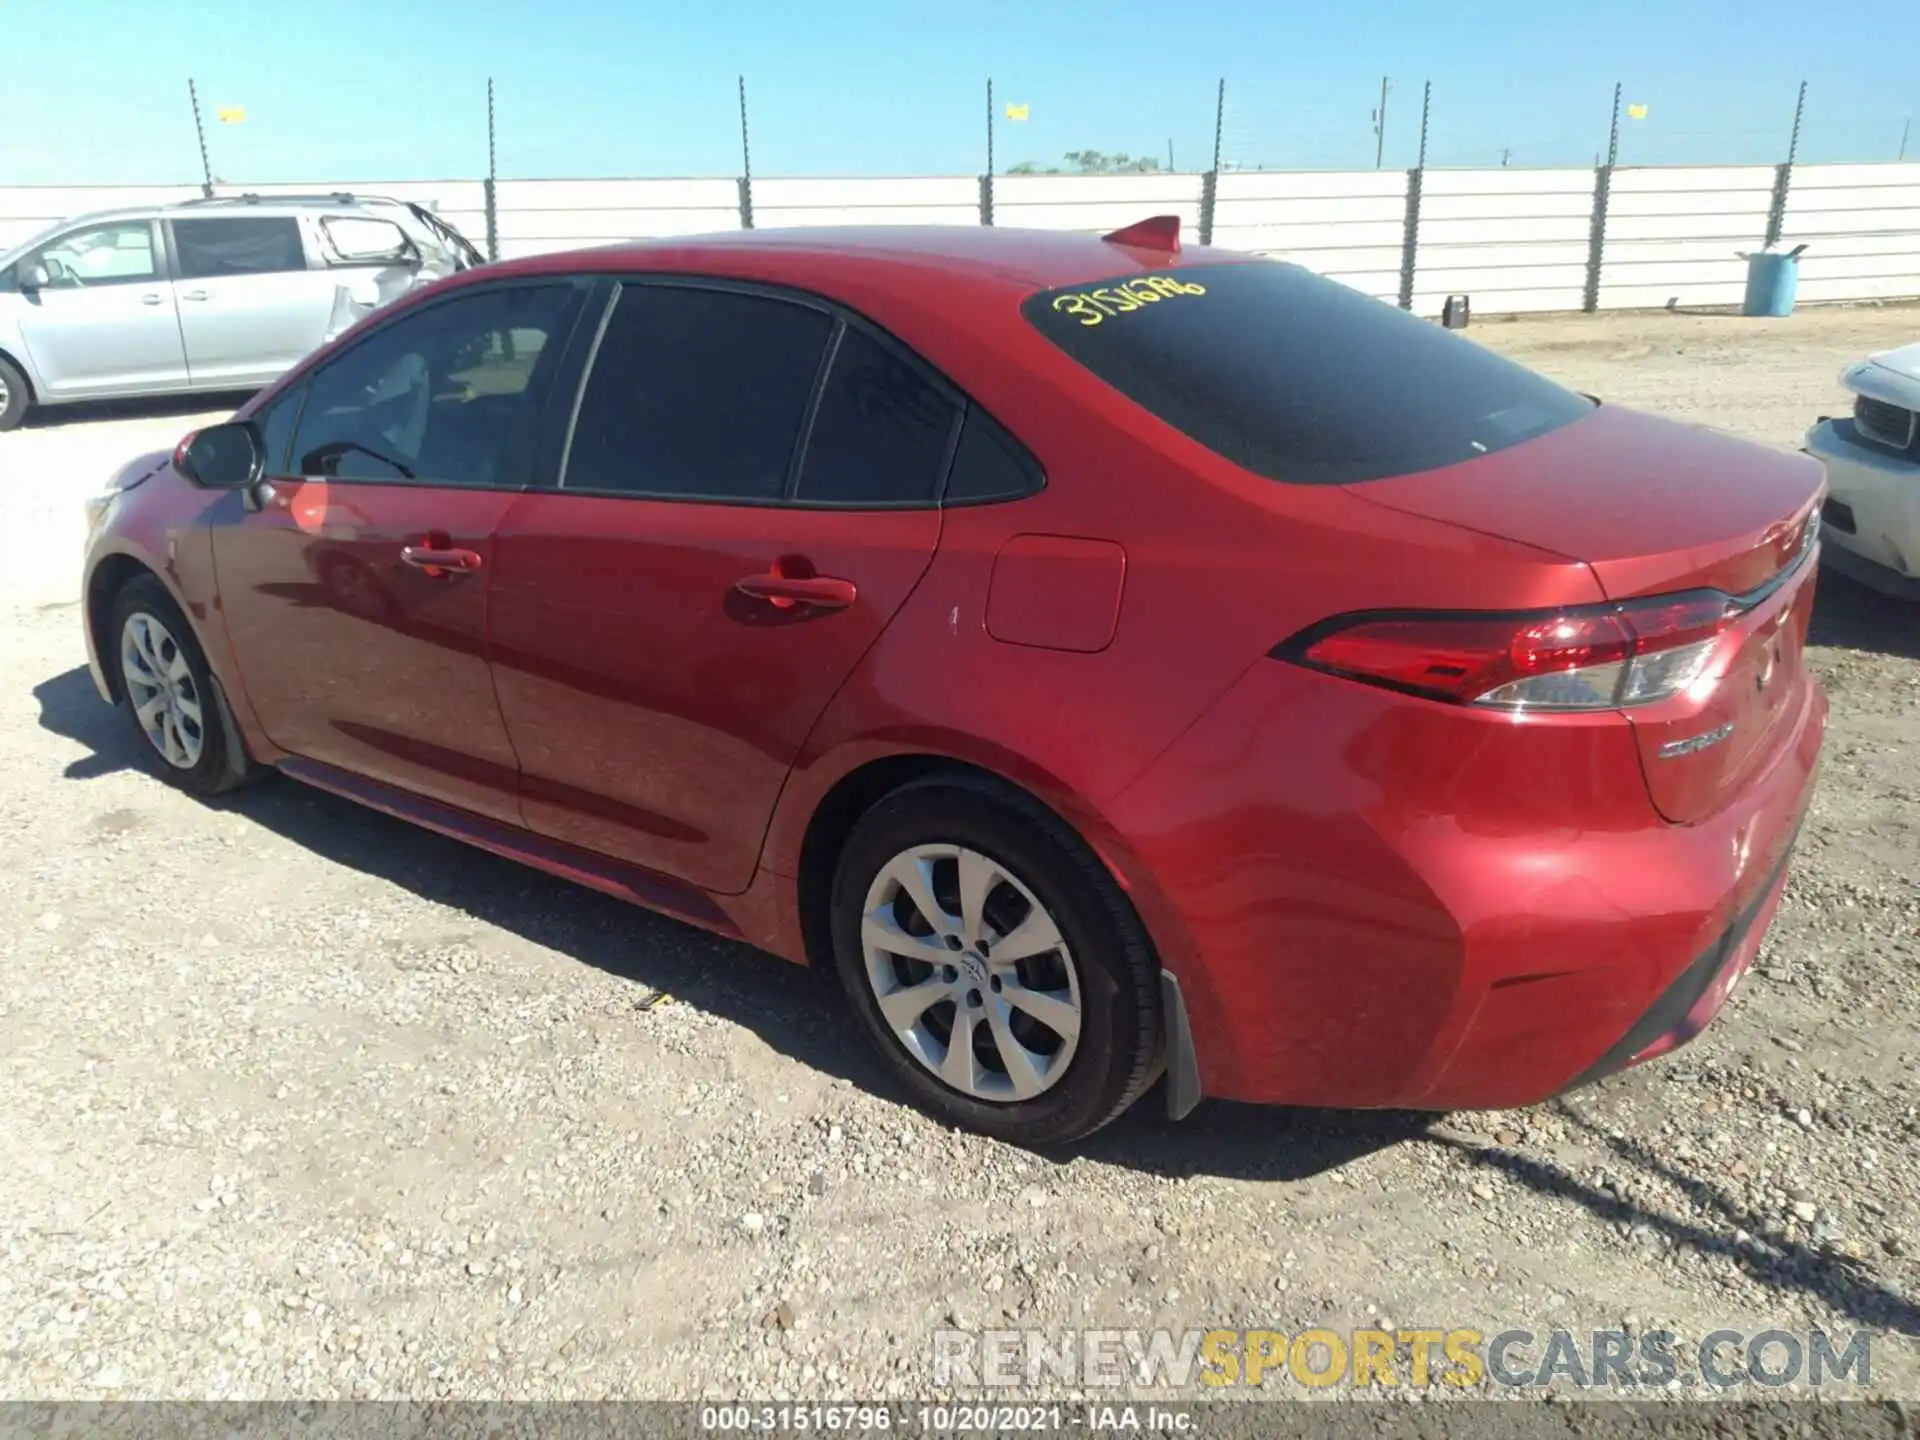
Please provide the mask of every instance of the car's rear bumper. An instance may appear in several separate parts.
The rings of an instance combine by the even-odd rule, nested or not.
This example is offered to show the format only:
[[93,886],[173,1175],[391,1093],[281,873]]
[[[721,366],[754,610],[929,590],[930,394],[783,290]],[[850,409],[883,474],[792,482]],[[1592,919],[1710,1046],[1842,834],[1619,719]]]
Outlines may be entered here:
[[1831,492],[1823,508],[1822,538],[1826,548],[1826,565],[1878,591],[1906,599],[1920,599],[1920,461],[1859,440],[1849,420],[1821,420],[1806,434],[1805,450],[1823,463]]
[[1134,896],[1181,991],[1200,1094],[1246,1101],[1347,1107],[1496,1108],[1535,1102],[1689,1039],[1713,1017],[1755,952],[1783,885],[1787,853],[1813,788],[1827,702],[1808,679],[1768,766],[1714,814],[1693,825],[1668,824],[1650,806],[1629,726],[1617,715],[1551,727],[1519,725],[1269,663],[1249,675],[1108,811],[1142,870]]

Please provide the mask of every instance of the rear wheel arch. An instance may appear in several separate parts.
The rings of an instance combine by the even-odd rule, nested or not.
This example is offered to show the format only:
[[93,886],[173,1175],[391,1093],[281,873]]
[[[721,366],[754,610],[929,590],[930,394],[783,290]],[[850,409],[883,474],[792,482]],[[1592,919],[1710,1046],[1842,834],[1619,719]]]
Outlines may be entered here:
[[804,952],[810,965],[831,970],[830,892],[839,857],[859,818],[887,795],[928,776],[989,777],[990,772],[935,754],[902,754],[865,762],[841,777],[822,798],[809,818],[801,845],[797,891]]
[[[809,959],[833,970],[887,1064],[921,1105],[939,1118],[1025,1146],[1077,1140],[1115,1117],[1150,1087],[1165,1065],[1168,1043],[1166,990],[1152,937],[1110,860],[1059,807],[991,770],[942,757],[910,754],[872,763],[847,774],[818,808],[803,854],[801,904]],[[1074,1015],[1068,1030],[1039,1010],[1028,1011],[1079,1048],[1039,1047],[1064,1063],[1033,1092],[991,1093],[949,1076],[950,1058],[930,1058],[921,1047],[936,1040],[899,1032],[899,1021],[876,996],[890,994],[862,937],[874,897],[904,845],[910,851],[952,858],[975,850],[997,869],[996,893],[1004,900],[1012,886],[1054,923]],[[986,937],[960,960],[960,931],[947,931],[958,962],[976,968],[972,993],[953,965],[923,979],[930,984],[958,985],[944,1001],[972,1014],[993,1006],[981,969],[1006,964],[1007,984],[1047,990],[1059,1004],[1060,975],[1028,975],[1023,952],[989,963]],[[948,912],[947,924],[959,924],[955,898],[928,896],[922,889],[913,902],[922,918]],[[967,924],[999,939],[1008,919],[993,919],[991,901]],[[994,1024],[1000,1056],[1020,1052],[1003,1020]],[[928,1022],[940,1042],[954,1043],[943,1022]],[[991,989],[999,994],[1003,975],[996,970]],[[1002,1080],[1019,1072],[1006,1060]]]
[[1132,907],[1132,885],[1115,864],[1112,854],[1063,808],[1027,786],[983,765],[936,753],[908,753],[882,757],[859,764],[835,781],[813,810],[801,842],[796,886],[803,944],[809,965],[831,964],[832,945],[828,915],[833,876],[844,846],[863,815],[885,798],[915,783],[942,779],[981,790],[1028,812],[1043,826],[1057,826],[1071,842],[1084,850]]

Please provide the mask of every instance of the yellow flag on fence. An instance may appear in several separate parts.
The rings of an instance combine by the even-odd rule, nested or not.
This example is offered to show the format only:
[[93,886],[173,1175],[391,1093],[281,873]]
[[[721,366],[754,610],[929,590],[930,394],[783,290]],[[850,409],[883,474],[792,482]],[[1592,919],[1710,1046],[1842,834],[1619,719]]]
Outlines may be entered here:
[[217,118],[220,123],[233,124],[244,123],[246,119],[246,111],[244,107],[236,106],[223,106],[216,109]]
[[1025,121],[1029,119],[1030,105],[1025,103],[1017,104],[1008,103],[1005,108],[1005,116],[1010,121]]
[[1628,104],[1627,109],[1627,114],[1630,119],[1642,120],[1648,117],[1648,107],[1644,104]]

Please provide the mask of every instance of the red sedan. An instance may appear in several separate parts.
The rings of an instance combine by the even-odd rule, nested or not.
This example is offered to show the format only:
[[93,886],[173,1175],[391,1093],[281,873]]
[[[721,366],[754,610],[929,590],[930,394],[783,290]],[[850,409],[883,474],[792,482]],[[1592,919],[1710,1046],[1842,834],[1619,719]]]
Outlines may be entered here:
[[126,468],[95,508],[84,599],[99,692],[125,709],[173,783],[208,794],[268,768],[801,962],[832,966],[901,1085],[943,1118],[1027,1144],[1069,1140],[1112,1120],[1162,1074],[1176,1116],[1205,1096],[1317,1106],[1500,1107],[1529,1103],[1663,1052],[1700,1031],[1742,975],[1771,916],[1815,773],[1826,708],[1802,661],[1818,551],[1819,464],[1580,396],[1442,329],[1291,265],[1180,245],[1170,221],[1097,238],[979,228],[757,232],[552,255],[468,271],[375,314],[222,424]]

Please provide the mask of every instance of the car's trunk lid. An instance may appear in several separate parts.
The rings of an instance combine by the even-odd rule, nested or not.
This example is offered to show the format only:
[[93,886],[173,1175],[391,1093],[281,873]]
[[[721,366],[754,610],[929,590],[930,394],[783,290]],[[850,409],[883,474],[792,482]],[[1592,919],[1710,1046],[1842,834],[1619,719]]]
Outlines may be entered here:
[[1716,648],[1710,670],[1718,682],[1630,712],[1653,802],[1667,819],[1685,823],[1709,815],[1765,765],[1783,741],[1784,718],[1798,712],[1809,684],[1801,655],[1811,601],[1817,504],[1824,483],[1818,463],[1699,427],[1603,406],[1583,419],[1526,443],[1441,470],[1354,485],[1347,492],[1381,505],[1528,544],[1586,562],[1612,601],[1710,588],[1744,600],[1747,606]]

